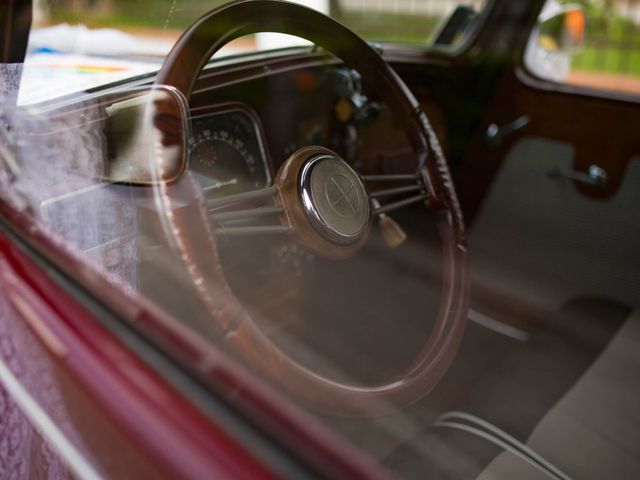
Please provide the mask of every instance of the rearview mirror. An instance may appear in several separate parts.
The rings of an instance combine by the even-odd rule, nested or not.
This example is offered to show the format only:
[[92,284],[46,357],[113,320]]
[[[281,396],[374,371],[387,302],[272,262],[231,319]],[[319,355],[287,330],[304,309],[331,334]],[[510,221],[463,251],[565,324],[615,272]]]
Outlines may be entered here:
[[23,150],[40,150],[27,155],[51,156],[52,161],[59,162],[60,168],[67,168],[78,176],[103,182],[144,186],[176,182],[187,167],[187,153],[190,134],[190,125],[187,102],[183,95],[171,87],[155,85],[112,90],[99,95],[88,94],[83,97],[14,109],[10,113],[17,132],[16,148]]
[[547,15],[543,14],[539,20],[538,27],[538,35],[537,42],[539,47],[549,52],[558,52],[570,54],[575,54],[579,52],[584,44],[586,28],[586,19],[582,6],[576,4],[561,6],[559,10],[551,10]]
[[186,102],[175,90],[160,86],[156,86],[150,89],[134,90],[127,96],[119,95],[118,100],[106,106],[105,110],[107,115],[106,128],[108,152],[101,177],[109,182],[145,185],[155,184],[159,182],[170,183],[178,179],[186,168],[188,133],[189,129]]

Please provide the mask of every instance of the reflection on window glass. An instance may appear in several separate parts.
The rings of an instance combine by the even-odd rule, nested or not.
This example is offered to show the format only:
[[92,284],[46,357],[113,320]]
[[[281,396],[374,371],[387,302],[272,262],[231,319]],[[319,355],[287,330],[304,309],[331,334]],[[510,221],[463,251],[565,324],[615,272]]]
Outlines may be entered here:
[[[164,56],[184,29],[216,3],[179,0],[58,0],[39,3],[26,65],[6,64],[0,70],[0,223],[10,223],[80,290],[88,313],[96,301],[137,332],[204,387],[210,387],[270,436],[274,421],[249,394],[263,386],[283,412],[305,409],[304,428],[321,426],[349,440],[379,464],[407,478],[526,478],[519,468],[535,467],[558,478],[637,478],[640,443],[630,414],[610,421],[609,415],[637,410],[640,330],[640,250],[634,246],[640,236],[640,161],[633,121],[617,122],[619,112],[633,110],[623,103],[518,86],[510,73],[527,37],[518,26],[533,24],[541,1],[530,0],[531,10],[512,0],[495,3],[504,22],[485,22],[482,39],[456,59],[401,47],[402,61],[390,63],[369,47],[342,52],[344,62],[312,49],[240,55],[202,73]],[[525,63],[539,77],[611,88],[615,81],[635,78],[635,3],[595,1],[578,4],[547,1],[529,41]],[[477,25],[484,2],[433,0],[315,0],[314,4],[370,39],[456,49]],[[282,37],[254,36],[230,44],[227,54],[281,46]],[[16,301],[2,289],[10,276],[0,275],[0,358],[3,353],[2,304]],[[341,45],[361,45],[335,25],[325,35]],[[621,457],[621,474],[611,475],[605,458]],[[143,384],[134,367],[124,381],[138,389]],[[22,355],[36,372],[39,364],[30,350],[20,349]],[[583,451],[608,451],[587,464]],[[77,441],[81,447],[99,436],[92,430]],[[63,397],[64,412],[81,411]],[[573,168],[586,157],[588,170]],[[563,449],[575,446],[573,462]],[[191,92],[177,77],[196,85]]]

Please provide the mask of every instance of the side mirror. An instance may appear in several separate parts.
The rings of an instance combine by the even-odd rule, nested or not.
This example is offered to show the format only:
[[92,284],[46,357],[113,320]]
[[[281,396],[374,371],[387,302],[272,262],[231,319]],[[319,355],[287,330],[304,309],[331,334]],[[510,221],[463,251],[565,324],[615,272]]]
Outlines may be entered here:
[[540,18],[538,24],[538,34],[537,43],[539,47],[550,53],[564,53],[573,55],[579,52],[582,48],[584,44],[586,29],[586,19],[584,11],[581,5],[575,4],[560,7],[558,10],[553,9],[547,13],[543,13]]
[[572,57],[580,51],[585,41],[586,29],[586,18],[582,6],[576,4],[562,5],[556,0],[548,0],[545,5],[531,34],[525,54],[524,62],[530,72],[543,79],[561,82],[566,80],[571,70]]

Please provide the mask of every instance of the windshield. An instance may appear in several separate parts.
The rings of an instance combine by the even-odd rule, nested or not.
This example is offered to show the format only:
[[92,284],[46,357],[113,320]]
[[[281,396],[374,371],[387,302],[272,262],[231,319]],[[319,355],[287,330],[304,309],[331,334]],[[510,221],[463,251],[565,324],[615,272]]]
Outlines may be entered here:
[[[37,3],[36,27],[62,23],[74,25],[83,24],[91,28],[115,28],[143,39],[149,35],[166,41],[147,46],[150,52],[162,51],[162,44],[176,39],[178,35],[196,19],[208,11],[226,2],[218,0],[193,2],[182,0],[134,0],[130,1],[114,0],[100,0],[83,2],[43,0]],[[487,0],[393,0],[384,2],[376,0],[298,0],[299,3],[327,14],[340,21],[365,38],[375,41],[408,42],[427,45],[443,19],[449,18],[458,7],[480,12]]]
[[[220,1],[193,2],[182,0],[161,1],[141,0],[130,1],[105,0],[88,2],[36,1],[34,22],[29,41],[29,49],[19,95],[19,104],[31,104],[155,71],[183,31],[196,19],[211,9],[226,2]],[[450,47],[460,45],[471,32],[475,21],[486,0],[465,1],[435,0],[381,2],[373,0],[307,0],[300,3],[332,16],[368,40],[412,44],[425,47],[433,44],[454,12],[458,12],[455,31],[440,38],[440,43]],[[298,38],[271,33],[261,33],[238,39],[227,46],[215,57],[310,44]]]

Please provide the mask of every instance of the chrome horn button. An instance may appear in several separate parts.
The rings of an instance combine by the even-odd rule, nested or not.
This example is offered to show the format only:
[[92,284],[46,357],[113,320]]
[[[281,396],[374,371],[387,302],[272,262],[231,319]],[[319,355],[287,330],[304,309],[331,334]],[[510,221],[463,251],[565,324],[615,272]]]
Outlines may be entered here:
[[309,221],[316,231],[335,243],[346,245],[359,241],[367,232],[370,210],[367,192],[359,176],[346,162],[339,158],[331,155],[318,155],[308,160],[301,170],[300,174],[299,191],[304,211]]

